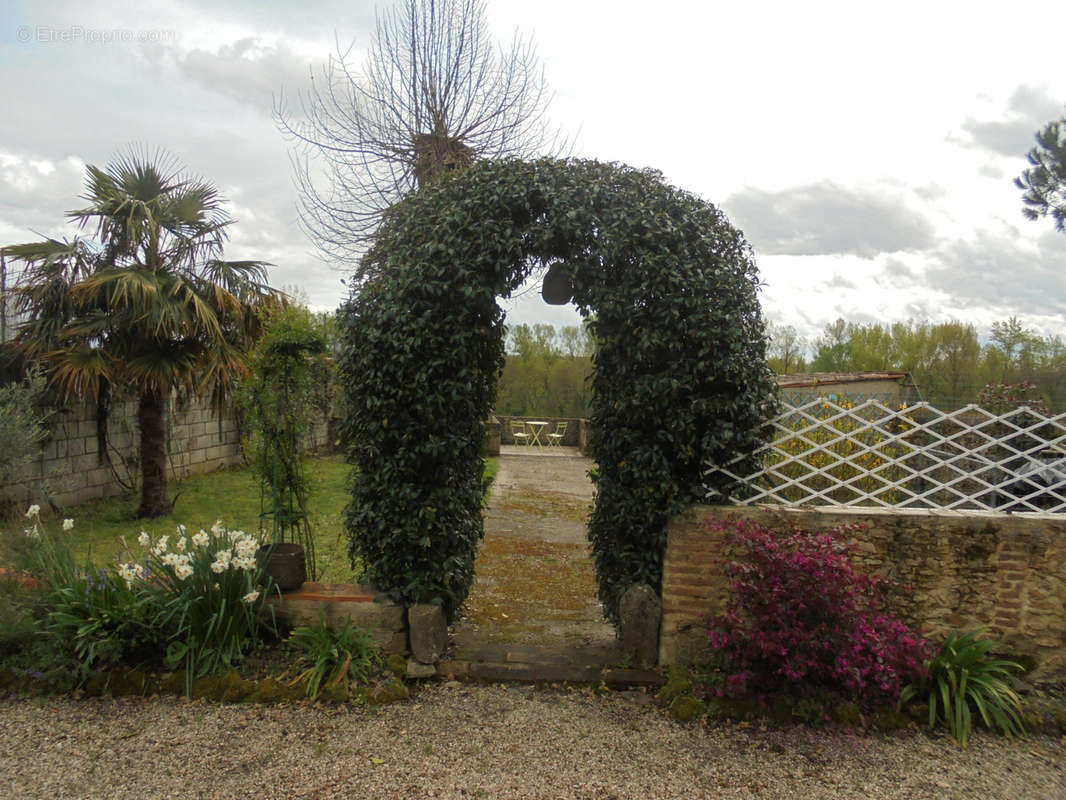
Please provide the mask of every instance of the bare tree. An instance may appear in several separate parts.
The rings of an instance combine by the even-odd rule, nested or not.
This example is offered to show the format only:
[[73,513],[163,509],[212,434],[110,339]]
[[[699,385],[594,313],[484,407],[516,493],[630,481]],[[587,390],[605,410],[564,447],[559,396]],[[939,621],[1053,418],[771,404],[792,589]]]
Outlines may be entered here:
[[338,47],[317,81],[312,73],[310,89],[299,94],[300,114],[294,115],[281,96],[275,105],[275,117],[281,130],[299,145],[294,161],[302,226],[326,258],[340,262],[360,258],[384,211],[408,192],[442,174],[485,158],[558,153],[565,143],[544,124],[550,98],[533,44],[516,34],[509,47],[495,47],[486,30],[484,0],[402,0],[389,11],[377,15],[376,38],[359,73],[350,66],[351,50]]

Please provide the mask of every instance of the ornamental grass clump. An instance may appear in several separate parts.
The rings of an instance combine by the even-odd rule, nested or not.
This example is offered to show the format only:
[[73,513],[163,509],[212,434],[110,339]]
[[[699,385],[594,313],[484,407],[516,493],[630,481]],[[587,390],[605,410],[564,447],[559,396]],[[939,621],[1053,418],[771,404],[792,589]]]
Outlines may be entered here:
[[322,690],[334,688],[350,680],[366,681],[373,670],[381,666],[380,652],[373,645],[370,634],[356,626],[349,620],[335,630],[328,628],[322,611],[316,624],[298,627],[293,630],[288,641],[291,646],[302,653],[301,660],[310,665],[291,682],[291,687],[305,682],[307,696],[317,698]]
[[1017,663],[989,655],[998,646],[996,641],[981,637],[984,632],[980,630],[962,635],[957,630],[949,634],[939,651],[926,662],[926,674],[923,680],[905,687],[898,702],[901,707],[914,699],[927,699],[930,729],[942,722],[962,747],[966,747],[973,725],[972,709],[976,709],[986,728],[995,729],[1008,736],[1025,734],[1021,700],[1012,685],[1012,673],[1021,672],[1023,668]]
[[899,619],[881,610],[888,581],[880,576],[861,574],[848,558],[851,547],[844,538],[861,527],[854,524],[819,533],[793,531],[785,534],[741,519],[710,517],[704,524],[711,531],[725,534],[726,543],[740,555],[725,567],[733,587],[725,612],[713,618],[709,627],[710,642],[719,654],[725,679],[718,690],[721,695],[733,697],[782,693],[806,695],[823,690],[842,691],[865,706],[895,704],[906,682],[921,679],[928,643]]

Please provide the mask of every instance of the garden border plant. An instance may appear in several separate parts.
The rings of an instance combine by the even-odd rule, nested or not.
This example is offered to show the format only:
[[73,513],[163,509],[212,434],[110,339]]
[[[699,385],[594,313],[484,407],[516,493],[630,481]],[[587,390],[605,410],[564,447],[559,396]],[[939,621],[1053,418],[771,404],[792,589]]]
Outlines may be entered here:
[[363,562],[368,578],[400,603],[439,603],[453,619],[473,583],[475,550],[483,534],[481,514],[481,448],[503,358],[504,316],[496,298],[511,296],[537,265],[561,264],[568,271],[576,307],[589,321],[595,344],[590,450],[597,463],[595,505],[588,525],[602,601],[609,618],[617,620],[618,600],[630,585],[644,582],[660,592],[668,517],[705,496],[704,469],[755,449],[775,408],[773,378],[765,362],[766,336],[757,297],[758,278],[750,247],[715,206],[666,184],[657,172],[586,161],[545,159],[536,162],[488,161],[424,187],[391,210],[354,278],[354,293],[338,315],[343,343],[339,371],[348,411],[340,432],[353,466],[352,501],[346,512],[351,558]]
[[266,531],[268,519],[272,544],[277,545],[288,541],[303,547],[307,573],[313,581],[317,579],[317,562],[313,532],[308,514],[308,507],[311,490],[302,443],[312,429],[316,384],[322,381],[326,341],[309,310],[301,307],[289,306],[269,311],[264,326],[264,332],[252,352],[249,362],[251,374],[243,383],[237,396],[247,430],[242,442],[245,457],[260,483],[261,505],[260,526]]
[[750,697],[764,703],[769,696],[794,695],[798,704],[821,691],[844,693],[847,701],[855,700],[868,710],[895,706],[906,683],[923,678],[923,660],[930,652],[928,641],[901,620],[884,610],[886,594],[895,585],[881,575],[860,573],[848,556],[857,546],[847,540],[863,526],[845,525],[822,532],[777,531],[744,519],[711,515],[702,523],[708,530],[725,534],[724,543],[732,557],[724,567],[732,585],[724,611],[709,621],[708,635],[725,679],[716,692],[721,696],[735,698]]

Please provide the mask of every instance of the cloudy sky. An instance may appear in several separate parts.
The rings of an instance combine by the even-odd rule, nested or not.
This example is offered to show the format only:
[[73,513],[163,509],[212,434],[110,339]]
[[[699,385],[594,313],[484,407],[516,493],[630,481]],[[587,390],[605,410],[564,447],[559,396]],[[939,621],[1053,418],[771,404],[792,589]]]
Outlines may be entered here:
[[[518,29],[533,36],[555,95],[551,119],[574,138],[573,155],[659,169],[672,182],[720,206],[753,243],[763,278],[762,304],[770,321],[793,325],[812,340],[828,321],[966,320],[986,333],[992,322],[1014,315],[1041,332],[1066,336],[1066,238],[1047,221],[1027,222],[1012,180],[1022,169],[1036,129],[1066,114],[1066,78],[1057,33],[1066,26],[1066,3],[1038,0],[1019,6],[979,2],[685,2],[629,3],[622,0],[489,0],[490,25],[504,41]],[[227,256],[271,260],[275,285],[301,288],[316,307],[334,308],[344,296],[343,271],[321,262],[297,225],[289,148],[271,116],[276,94],[297,95],[340,42],[358,56],[373,32],[374,2],[329,2],[168,0],[93,4],[7,0],[0,12],[0,244],[75,233],[62,213],[78,206],[86,163],[102,165],[130,143],[164,148],[221,188],[236,219]],[[573,324],[577,312],[545,306],[534,291],[506,305],[511,321]]]

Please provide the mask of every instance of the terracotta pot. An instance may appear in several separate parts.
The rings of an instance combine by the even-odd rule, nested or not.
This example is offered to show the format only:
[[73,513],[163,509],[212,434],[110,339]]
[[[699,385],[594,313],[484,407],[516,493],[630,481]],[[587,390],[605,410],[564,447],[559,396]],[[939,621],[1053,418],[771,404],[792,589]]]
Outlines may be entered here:
[[255,556],[257,562],[281,592],[297,590],[306,580],[306,564],[304,548],[300,545],[292,543],[265,544],[257,550]]

